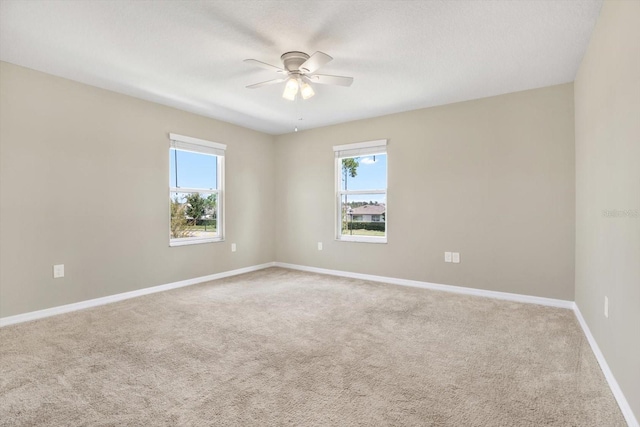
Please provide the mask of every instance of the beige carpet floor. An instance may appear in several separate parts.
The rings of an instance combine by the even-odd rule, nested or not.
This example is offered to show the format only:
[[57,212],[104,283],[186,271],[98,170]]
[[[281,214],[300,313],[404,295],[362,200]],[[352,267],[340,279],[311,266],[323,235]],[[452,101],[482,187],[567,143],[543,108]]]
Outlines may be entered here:
[[0,329],[0,425],[5,426],[164,426],[358,426],[625,426],[624,420],[572,311],[272,268],[240,276],[143,297]]

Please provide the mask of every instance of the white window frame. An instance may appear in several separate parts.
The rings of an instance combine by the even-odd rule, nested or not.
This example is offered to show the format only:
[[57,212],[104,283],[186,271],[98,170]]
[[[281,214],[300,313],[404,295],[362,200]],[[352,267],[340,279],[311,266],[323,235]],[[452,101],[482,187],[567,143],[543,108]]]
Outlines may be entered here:
[[[189,193],[216,194],[216,235],[213,237],[201,237],[169,238],[169,245],[171,247],[224,241],[224,225],[225,221],[224,208],[224,169],[226,144],[219,143],[171,133],[169,135],[170,142],[169,153],[173,150],[186,151],[201,154],[216,156],[217,164],[217,188],[186,188],[169,186],[169,196],[170,200],[173,193]],[[171,221],[171,213],[169,210],[169,221]]]
[[[335,161],[335,183],[336,195],[335,220],[336,240],[341,241],[372,243],[387,243],[388,233],[388,221],[385,220],[385,237],[371,236],[358,236],[342,234],[342,214],[341,209],[342,199],[343,195],[385,194],[385,213],[388,213],[388,199],[387,194],[388,183],[388,164],[387,139],[377,140],[333,146]],[[342,190],[342,159],[349,158],[377,155],[383,155],[387,155],[386,179],[387,185],[384,189],[358,190]],[[384,218],[388,218],[387,214]]]

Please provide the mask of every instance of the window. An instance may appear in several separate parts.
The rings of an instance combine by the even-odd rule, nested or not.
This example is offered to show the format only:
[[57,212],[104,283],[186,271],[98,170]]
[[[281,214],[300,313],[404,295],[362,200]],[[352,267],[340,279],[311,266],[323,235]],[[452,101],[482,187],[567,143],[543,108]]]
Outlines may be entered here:
[[335,155],[336,191],[336,236],[338,240],[363,242],[386,243],[387,239],[387,140],[377,140],[333,147]]
[[224,157],[226,145],[170,133],[170,180],[169,184],[170,226],[170,246],[176,246],[219,241],[223,241],[223,203]]

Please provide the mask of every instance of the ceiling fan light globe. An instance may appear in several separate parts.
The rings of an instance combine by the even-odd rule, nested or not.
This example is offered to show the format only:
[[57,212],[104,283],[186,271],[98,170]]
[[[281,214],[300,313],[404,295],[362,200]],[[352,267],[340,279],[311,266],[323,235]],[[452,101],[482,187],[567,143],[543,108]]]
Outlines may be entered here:
[[286,89],[293,91],[294,91],[297,93],[299,86],[297,79],[290,78],[287,82],[286,85]]
[[308,83],[304,82],[303,82],[301,86],[301,95],[304,100],[308,99],[315,95],[315,93],[312,87]]
[[286,99],[291,101],[295,100],[296,95],[299,89],[299,86],[297,80],[293,79],[289,79],[287,82],[282,96]]
[[285,89],[285,90],[282,96],[283,98],[288,100],[290,101],[294,101],[296,96],[296,94]]

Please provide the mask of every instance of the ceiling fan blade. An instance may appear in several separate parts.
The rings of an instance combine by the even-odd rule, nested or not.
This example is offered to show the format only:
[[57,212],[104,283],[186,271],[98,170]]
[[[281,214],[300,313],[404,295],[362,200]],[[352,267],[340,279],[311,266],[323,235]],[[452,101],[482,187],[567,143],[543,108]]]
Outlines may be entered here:
[[286,80],[286,78],[278,78],[280,79],[275,79],[246,86],[246,88],[257,88],[265,86],[282,82]]
[[254,59],[245,59],[243,62],[257,66],[268,70],[275,71],[279,73],[285,73],[285,70],[279,67],[274,66]]
[[309,79],[309,81],[313,83],[333,85],[346,86],[350,86],[353,82],[353,77],[349,77],[328,75],[314,74],[315,75],[304,76]]
[[320,68],[333,59],[332,57],[322,52],[317,51],[307,59],[304,63],[300,65],[299,70],[303,72],[308,74],[312,73]]

